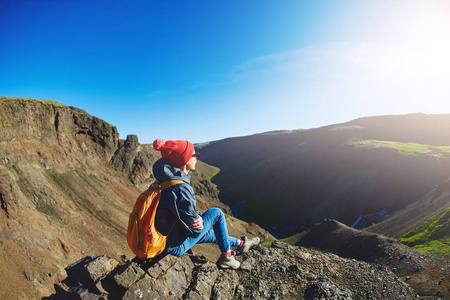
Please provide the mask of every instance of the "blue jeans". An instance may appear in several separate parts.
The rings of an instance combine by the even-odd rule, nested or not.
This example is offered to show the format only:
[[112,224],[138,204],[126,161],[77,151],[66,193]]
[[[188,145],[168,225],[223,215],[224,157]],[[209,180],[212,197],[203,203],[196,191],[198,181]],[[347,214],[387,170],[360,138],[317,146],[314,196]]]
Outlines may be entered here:
[[197,243],[213,243],[218,244],[221,251],[223,253],[227,252],[231,246],[239,246],[240,240],[233,237],[229,237],[225,217],[222,211],[218,208],[211,208],[202,214],[203,222],[203,228],[198,236],[194,238],[192,237],[187,237],[179,246],[171,247],[170,243],[170,237],[169,235],[167,253],[178,257],[182,255]]

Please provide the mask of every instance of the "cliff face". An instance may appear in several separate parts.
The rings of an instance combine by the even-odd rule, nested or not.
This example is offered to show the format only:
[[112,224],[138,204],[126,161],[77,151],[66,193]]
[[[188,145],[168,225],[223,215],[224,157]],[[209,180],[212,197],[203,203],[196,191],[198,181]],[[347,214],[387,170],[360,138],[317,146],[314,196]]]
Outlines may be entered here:
[[2,134],[1,139],[2,145],[1,152],[3,159],[7,161],[13,157],[16,161],[8,161],[12,163],[25,160],[30,161],[37,161],[47,166],[58,163],[70,166],[101,160],[109,160],[116,150],[119,137],[116,127],[98,118],[91,116],[84,111],[74,107],[68,107],[58,103],[33,101],[29,100],[8,100],[8,98],[0,99],[0,104],[2,109],[0,113],[0,123]]
[[1,208],[0,212],[1,266],[2,279],[0,291],[2,298],[11,296],[8,292],[18,283],[22,288],[16,289],[32,297],[41,292],[48,292],[54,282],[64,274],[64,266],[71,261],[81,258],[86,253],[94,253],[104,249],[110,256],[115,257],[120,253],[126,253],[126,243],[123,238],[125,231],[123,224],[127,222],[127,211],[140,191],[105,164],[116,150],[119,136],[115,127],[78,109],[51,102],[22,99],[13,100],[3,98],[0,102],[0,190]]
[[[65,106],[55,101],[0,97],[0,257],[0,299],[23,298],[37,298],[54,292],[53,285],[66,277],[65,267],[87,255],[105,255],[118,260],[123,255],[134,257],[126,244],[126,228],[129,214],[138,196],[152,181],[151,166],[160,155],[148,145],[140,145],[135,137],[129,136],[126,141],[120,140],[116,127],[77,108]],[[263,232],[259,227],[246,225],[230,216],[229,220],[235,223],[230,227],[234,235],[239,236],[253,230],[254,234]],[[201,211],[215,205],[225,207],[215,198],[199,196],[198,200]],[[193,181],[200,182],[206,177],[202,172],[193,173]],[[204,185],[197,185],[196,190],[211,197]],[[209,187],[218,193],[214,186],[208,181]]]

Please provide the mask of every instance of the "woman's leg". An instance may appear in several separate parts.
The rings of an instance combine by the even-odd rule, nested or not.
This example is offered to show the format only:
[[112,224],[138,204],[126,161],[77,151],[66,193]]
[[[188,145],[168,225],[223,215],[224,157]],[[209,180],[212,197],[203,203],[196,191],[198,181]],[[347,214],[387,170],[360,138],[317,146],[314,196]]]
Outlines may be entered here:
[[207,231],[198,241],[197,243],[213,243],[218,244],[221,251],[223,253],[230,249],[231,246],[238,246],[240,241],[239,239],[229,236],[225,216],[222,211],[218,208],[211,208],[205,212],[202,216],[203,219],[204,229],[212,228]]
[[203,228],[199,235],[195,238],[189,237],[185,239],[183,243],[176,247],[168,249],[168,254],[180,256],[190,249],[193,246],[198,243],[214,243],[218,244],[221,251],[223,253],[227,252],[231,246],[238,246],[240,241],[241,240],[231,237],[229,237],[225,217],[223,213],[220,209],[216,208],[212,208],[205,212],[202,216],[203,220]]

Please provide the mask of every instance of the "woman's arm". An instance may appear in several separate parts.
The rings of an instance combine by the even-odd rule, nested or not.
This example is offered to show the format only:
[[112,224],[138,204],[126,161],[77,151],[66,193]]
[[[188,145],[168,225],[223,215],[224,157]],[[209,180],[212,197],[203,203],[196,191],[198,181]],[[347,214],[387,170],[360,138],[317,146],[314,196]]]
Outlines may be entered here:
[[200,233],[203,228],[202,224],[202,220],[196,208],[196,201],[193,190],[191,186],[186,184],[176,185],[176,188],[170,190],[173,201],[173,206],[171,209],[174,214],[177,218],[187,236],[193,237],[197,237]]

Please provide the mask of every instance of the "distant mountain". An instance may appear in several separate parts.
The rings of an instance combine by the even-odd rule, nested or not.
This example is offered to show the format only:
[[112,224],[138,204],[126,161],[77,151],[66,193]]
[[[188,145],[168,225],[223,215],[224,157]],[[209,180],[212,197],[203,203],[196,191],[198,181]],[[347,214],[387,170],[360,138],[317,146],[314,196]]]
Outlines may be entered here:
[[398,116],[386,116],[363,118],[344,123],[307,130],[230,138],[203,145],[198,149],[204,161],[220,168],[221,172],[212,181],[217,184],[224,194],[223,199],[236,208],[241,216],[265,222],[267,228],[275,226],[309,226],[324,219],[332,218],[351,226],[362,228],[379,222],[419,199],[449,178],[450,170],[450,115],[411,114]]

